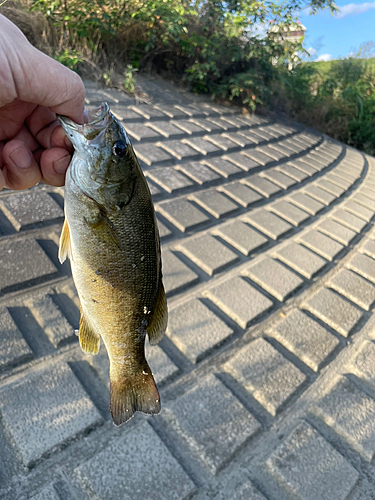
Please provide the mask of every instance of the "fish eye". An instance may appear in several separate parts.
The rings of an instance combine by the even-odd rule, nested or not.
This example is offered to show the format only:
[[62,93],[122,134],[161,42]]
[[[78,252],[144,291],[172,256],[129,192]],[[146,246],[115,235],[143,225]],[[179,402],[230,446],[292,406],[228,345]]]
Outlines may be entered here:
[[120,140],[114,143],[112,149],[113,153],[120,158],[125,156],[127,149],[127,145],[124,141]]

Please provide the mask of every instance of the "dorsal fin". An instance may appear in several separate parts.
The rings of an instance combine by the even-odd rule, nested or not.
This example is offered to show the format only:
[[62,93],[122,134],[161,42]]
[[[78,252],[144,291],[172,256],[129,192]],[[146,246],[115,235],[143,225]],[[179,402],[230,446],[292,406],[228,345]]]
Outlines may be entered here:
[[58,257],[61,264],[63,264],[66,259],[66,257],[70,258],[71,256],[71,247],[70,234],[69,227],[67,221],[67,219],[65,218],[60,238],[59,250]]
[[149,338],[150,344],[153,345],[157,344],[162,338],[165,332],[167,326],[168,316],[167,303],[163,284],[160,278],[158,294],[153,314],[150,322],[147,327],[147,331]]

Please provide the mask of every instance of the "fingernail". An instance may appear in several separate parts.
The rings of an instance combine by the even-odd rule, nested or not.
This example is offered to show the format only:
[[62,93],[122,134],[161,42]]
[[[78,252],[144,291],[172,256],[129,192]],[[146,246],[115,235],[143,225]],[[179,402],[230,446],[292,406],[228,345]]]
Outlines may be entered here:
[[10,157],[14,163],[18,168],[22,168],[25,169],[30,167],[32,162],[32,158],[31,154],[25,146],[21,146],[15,150],[11,155],[10,153]]
[[60,159],[55,161],[53,164],[55,172],[59,174],[64,174],[66,171],[69,165],[71,158],[71,157],[69,154]]
[[73,147],[72,143],[66,135],[64,142],[67,148],[71,149]]

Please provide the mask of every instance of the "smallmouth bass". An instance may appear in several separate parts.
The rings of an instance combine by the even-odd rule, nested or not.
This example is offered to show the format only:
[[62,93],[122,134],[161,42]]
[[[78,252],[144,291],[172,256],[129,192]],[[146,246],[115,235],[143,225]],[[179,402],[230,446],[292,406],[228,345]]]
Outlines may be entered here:
[[165,331],[167,323],[167,304],[163,285],[159,234],[153,204],[148,186],[125,130],[110,112],[107,104],[103,103],[98,109],[90,113],[88,123],[80,125],[65,117],[58,117],[66,134],[73,144],[75,151],[66,175],[65,192],[65,220],[60,240],[59,257],[61,263],[70,258],[73,277],[81,303],[81,315],[78,335],[82,351],[97,355],[101,337],[106,347],[110,361],[110,410],[115,425],[120,425],[130,419],[136,411],[151,414],[160,413],[160,398],[153,376],[145,358],[144,348],[146,332],[152,345],[160,341]]

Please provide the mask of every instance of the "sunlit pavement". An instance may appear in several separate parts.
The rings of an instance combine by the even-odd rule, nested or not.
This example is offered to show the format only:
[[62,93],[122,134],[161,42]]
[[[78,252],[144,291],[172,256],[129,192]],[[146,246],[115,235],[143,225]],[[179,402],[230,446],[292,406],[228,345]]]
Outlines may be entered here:
[[79,305],[68,262],[61,266],[57,258],[59,235],[63,219],[63,189],[42,185],[25,192],[0,192],[0,499],[67,500],[181,499],[250,500],[347,500],[375,498],[373,457],[375,450],[375,324],[370,312],[375,301],[375,159],[295,123],[239,114],[238,108],[219,105],[156,80],[142,81],[151,104],[137,101],[116,90],[100,90],[87,81],[87,104],[93,107],[106,100],[127,130],[147,178],[154,199],[162,241],[163,271],[169,306],[169,328],[160,345],[145,349],[161,393],[162,411],[158,417],[138,415],[125,425],[115,429],[109,414],[108,359],[103,345],[97,357],[82,354],[75,333],[79,319]]

